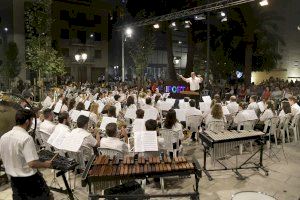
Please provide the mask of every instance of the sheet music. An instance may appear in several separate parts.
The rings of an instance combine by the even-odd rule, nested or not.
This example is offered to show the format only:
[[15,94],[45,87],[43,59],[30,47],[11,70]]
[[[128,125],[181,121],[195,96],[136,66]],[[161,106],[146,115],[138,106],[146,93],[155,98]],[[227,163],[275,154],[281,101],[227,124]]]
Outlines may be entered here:
[[97,101],[97,102],[99,106],[98,108],[98,112],[101,113],[103,110],[105,106],[103,102],[100,100]]
[[65,138],[62,140],[61,145],[61,149],[64,150],[74,152],[78,152],[81,146],[86,135],[82,134],[75,134],[67,133]]
[[59,100],[56,104],[54,109],[53,112],[58,114],[59,112],[60,114],[60,111],[63,105],[61,100]]
[[211,104],[211,100],[212,101],[210,96],[202,96],[203,102],[208,103],[206,104]]
[[184,121],[186,121],[186,115],[187,109],[175,109],[176,115],[176,117],[179,122]]
[[68,133],[71,133],[67,131],[55,131],[57,132],[53,132],[50,136],[47,141],[47,143],[53,146],[58,149],[62,149],[62,143],[65,138],[66,138]]
[[154,109],[152,108],[148,109],[145,109],[144,111],[144,115],[143,119],[148,120],[150,119],[157,120],[158,116],[158,114],[159,114],[157,109],[155,107]]
[[162,101],[161,103],[160,101],[159,108],[159,109],[163,111],[167,111],[171,109],[173,105],[174,104],[172,104],[168,102]]
[[82,115],[87,116],[85,117],[90,117],[90,111],[87,111],[81,110],[79,116]]
[[205,113],[209,112],[207,113],[209,113],[211,109],[210,108],[210,104],[205,102],[199,102],[200,110],[204,112]]
[[102,120],[100,128],[100,130],[105,130],[107,124],[112,123],[117,123],[117,118],[109,117],[103,117]]
[[157,135],[156,131],[146,131],[142,132],[135,132],[134,135],[134,151],[137,152],[155,151],[158,151],[158,146]]
[[131,119],[135,119],[136,117],[136,110],[138,109],[134,108],[127,108],[124,118]]
[[246,120],[255,120],[259,118],[257,116],[255,110],[243,110],[243,114],[245,115]]
[[260,101],[262,102],[258,102],[257,105],[258,105],[261,112],[264,112],[265,108],[264,106],[264,102]]
[[73,110],[71,113],[70,117],[73,122],[77,122],[77,120],[80,115],[80,111],[76,110]]
[[90,106],[91,102],[88,100],[87,100],[84,102],[85,110],[88,110]]
[[177,99],[172,99],[168,98],[167,97],[166,102],[172,104],[172,106],[173,106],[176,100]]

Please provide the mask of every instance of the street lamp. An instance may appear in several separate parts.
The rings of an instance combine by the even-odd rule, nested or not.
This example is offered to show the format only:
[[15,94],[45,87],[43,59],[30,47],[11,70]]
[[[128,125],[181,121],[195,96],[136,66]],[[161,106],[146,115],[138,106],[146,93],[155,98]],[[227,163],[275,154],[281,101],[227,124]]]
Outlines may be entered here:
[[262,0],[259,2],[260,6],[263,6],[261,7],[266,6],[268,5],[268,0]]
[[130,28],[126,28],[124,32],[122,32],[122,82],[126,81],[125,80],[125,64],[124,51],[126,38],[130,38],[132,36],[133,32],[134,31]]
[[[74,57],[77,63],[82,64],[86,61],[88,56],[87,55],[86,53],[82,53],[78,54],[74,54],[76,55]],[[79,75],[80,73],[78,69],[78,71],[78,78],[79,80]],[[82,75],[81,77],[81,83],[82,81]]]

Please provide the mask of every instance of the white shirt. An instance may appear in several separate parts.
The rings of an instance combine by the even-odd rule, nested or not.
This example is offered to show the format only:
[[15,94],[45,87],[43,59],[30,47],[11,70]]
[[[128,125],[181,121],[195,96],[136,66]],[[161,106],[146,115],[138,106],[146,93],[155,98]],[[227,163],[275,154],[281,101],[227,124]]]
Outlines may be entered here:
[[200,88],[199,84],[202,82],[202,79],[198,77],[195,77],[194,80],[191,76],[190,78],[188,78],[187,77],[186,82],[190,84],[190,90],[192,91],[199,90]]
[[255,110],[256,113],[259,109],[260,111],[258,104],[256,102],[252,102],[248,105],[247,109],[250,110]]
[[26,130],[18,126],[14,126],[12,130],[4,134],[0,139],[0,157],[2,158],[6,173],[13,177],[26,177],[34,175],[37,171],[37,170],[29,167],[27,163],[32,161],[40,159],[37,154],[34,142],[32,137],[28,134]]
[[265,122],[265,121],[274,117],[274,114],[272,110],[270,109],[266,109],[262,114],[260,117],[260,121]]
[[230,102],[227,106],[228,109],[230,114],[235,113],[237,113],[239,108],[239,105],[235,102]]
[[198,109],[194,107],[190,107],[186,109],[186,117],[194,115],[198,115],[202,116],[202,111],[201,111]]
[[114,137],[105,137],[107,138],[102,138],[100,141],[100,148],[106,148],[118,150],[124,153],[128,152],[128,147],[126,143],[122,141],[118,138]]
[[97,140],[93,137],[91,133],[90,133],[84,129],[80,128],[76,128],[71,131],[71,135],[75,137],[79,137],[84,138],[83,141],[82,146],[85,146],[91,148],[96,146],[97,144]]
[[43,108],[50,108],[53,104],[54,103],[52,99],[50,98],[52,97],[47,96],[43,102],[42,103]]
[[[176,122],[173,126],[171,130],[179,133],[179,138],[181,141],[184,137],[183,131],[182,124],[178,122]],[[172,143],[176,143],[177,142],[175,138],[172,138]]]
[[291,112],[293,116],[294,116],[300,112],[300,106],[296,103],[294,103],[291,107]]
[[116,102],[114,106],[116,107],[116,116],[118,116],[120,111],[121,111],[122,107],[121,108],[121,103],[120,102]]
[[67,112],[68,112],[68,108],[64,103],[61,108],[60,113]]
[[51,135],[54,130],[56,125],[52,122],[48,120],[45,119],[41,124],[40,127],[39,131],[40,131],[49,135]]
[[186,109],[190,108],[189,102],[179,102],[179,108],[182,109]]
[[248,121],[248,116],[244,114],[244,111],[246,110],[241,110],[241,112],[240,110],[234,118],[234,123],[236,124],[240,124],[242,122]]

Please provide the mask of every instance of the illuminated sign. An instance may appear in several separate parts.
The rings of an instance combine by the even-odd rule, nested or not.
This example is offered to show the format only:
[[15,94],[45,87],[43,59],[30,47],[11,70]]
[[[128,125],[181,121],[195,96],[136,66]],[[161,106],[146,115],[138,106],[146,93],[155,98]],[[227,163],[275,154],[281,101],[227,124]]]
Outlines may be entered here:
[[188,91],[190,90],[189,87],[182,85],[177,86],[175,85],[167,86],[163,87],[163,86],[152,85],[151,88],[152,91],[155,92],[157,88],[159,88],[157,89],[161,92],[170,93],[179,93],[183,91]]

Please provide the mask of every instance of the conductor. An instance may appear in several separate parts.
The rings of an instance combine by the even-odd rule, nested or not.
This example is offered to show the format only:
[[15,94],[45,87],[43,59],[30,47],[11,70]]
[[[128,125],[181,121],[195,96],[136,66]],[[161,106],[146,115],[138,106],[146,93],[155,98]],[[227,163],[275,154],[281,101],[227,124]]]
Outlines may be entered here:
[[200,85],[199,84],[203,82],[203,78],[199,75],[197,77],[195,72],[191,72],[191,77],[187,78],[186,78],[181,75],[178,76],[184,81],[188,83],[189,83],[190,87],[190,90],[195,92],[199,92],[200,88]]

